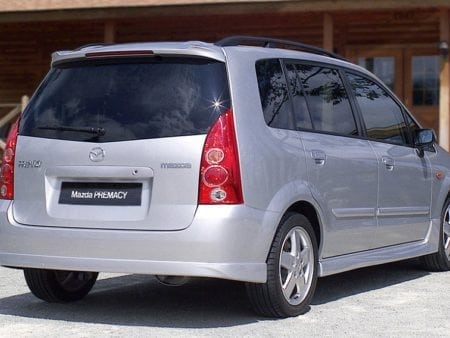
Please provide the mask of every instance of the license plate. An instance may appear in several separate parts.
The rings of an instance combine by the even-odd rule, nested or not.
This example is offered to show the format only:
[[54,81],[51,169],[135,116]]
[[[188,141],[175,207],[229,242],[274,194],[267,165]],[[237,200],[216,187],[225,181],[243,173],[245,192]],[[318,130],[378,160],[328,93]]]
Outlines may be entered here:
[[62,182],[59,200],[59,204],[86,205],[121,206],[141,206],[142,183],[103,183],[81,182]]

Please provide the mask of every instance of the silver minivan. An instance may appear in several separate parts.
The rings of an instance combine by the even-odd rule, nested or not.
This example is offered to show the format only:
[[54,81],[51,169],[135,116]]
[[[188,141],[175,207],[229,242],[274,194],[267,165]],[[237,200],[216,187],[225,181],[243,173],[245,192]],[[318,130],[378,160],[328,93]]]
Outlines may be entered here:
[[314,294],[317,278],[361,267],[417,257],[431,270],[450,270],[450,155],[436,144],[433,130],[423,129],[387,87],[371,73],[322,49],[289,41],[250,37],[229,37],[214,44],[199,42],[167,42],[85,46],[52,54],[51,68],[8,137],[1,168],[0,193],[0,265],[23,269],[30,291],[47,302],[79,301],[91,290],[99,272],[153,274],[163,283],[178,284],[190,277],[212,277],[246,282],[250,302],[259,315],[275,317],[295,316],[306,311]]

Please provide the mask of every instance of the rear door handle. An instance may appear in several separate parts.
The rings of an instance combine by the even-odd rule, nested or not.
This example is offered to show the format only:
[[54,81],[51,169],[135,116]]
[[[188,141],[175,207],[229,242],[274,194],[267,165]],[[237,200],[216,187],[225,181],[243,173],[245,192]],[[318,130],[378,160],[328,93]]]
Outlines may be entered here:
[[320,166],[324,165],[326,160],[326,156],[325,152],[324,152],[320,150],[312,150],[311,153],[311,157],[313,158],[316,165],[320,165]]
[[387,170],[392,171],[394,168],[395,162],[393,158],[389,157],[382,156],[382,162],[383,162]]

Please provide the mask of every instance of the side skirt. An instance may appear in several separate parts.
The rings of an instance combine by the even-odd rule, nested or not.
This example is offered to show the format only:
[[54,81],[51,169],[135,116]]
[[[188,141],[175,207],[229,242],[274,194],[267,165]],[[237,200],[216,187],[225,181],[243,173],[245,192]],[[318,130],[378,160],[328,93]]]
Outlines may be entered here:
[[424,240],[407,243],[355,253],[322,259],[319,262],[319,276],[321,277],[356,269],[376,265],[422,256],[438,251],[440,228],[440,219],[434,219],[430,222],[430,226],[427,235]]

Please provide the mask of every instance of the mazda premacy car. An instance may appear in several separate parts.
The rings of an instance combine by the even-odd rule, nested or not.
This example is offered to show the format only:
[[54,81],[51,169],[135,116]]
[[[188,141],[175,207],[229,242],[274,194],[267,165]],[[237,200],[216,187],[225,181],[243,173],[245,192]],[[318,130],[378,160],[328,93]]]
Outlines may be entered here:
[[54,52],[51,68],[10,133],[3,156],[0,187],[0,265],[22,269],[32,294],[48,302],[78,301],[88,294],[100,272],[152,274],[164,282],[175,284],[189,277],[211,277],[245,282],[251,304],[259,315],[275,317],[295,316],[306,311],[315,291],[317,278],[357,268],[418,257],[429,270],[450,269],[450,155],[435,143],[434,131],[422,128],[393,93],[373,74],[322,49],[290,41],[250,37],[229,37],[214,44],[199,42],[166,42],[84,46],[75,50]]

